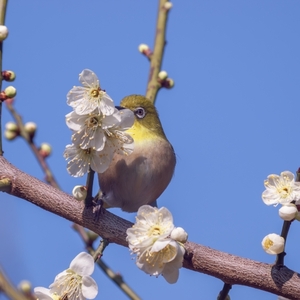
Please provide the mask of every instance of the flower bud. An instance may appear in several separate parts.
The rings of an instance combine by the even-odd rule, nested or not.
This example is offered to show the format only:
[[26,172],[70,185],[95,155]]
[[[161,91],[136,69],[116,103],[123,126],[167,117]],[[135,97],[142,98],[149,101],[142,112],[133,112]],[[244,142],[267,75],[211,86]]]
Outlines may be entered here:
[[148,45],[144,44],[140,44],[138,48],[139,50],[139,52],[143,53],[148,51],[150,49]]
[[168,75],[166,71],[160,71],[158,74],[158,78],[161,80],[163,80],[167,79]]
[[37,125],[33,122],[27,122],[24,126],[25,131],[31,136],[31,138],[33,137],[36,131],[37,127]]
[[20,282],[18,286],[18,289],[24,293],[25,294],[29,294],[31,291],[32,287],[30,282],[25,280],[24,280]]
[[87,188],[85,186],[79,185],[77,185],[73,188],[72,193],[73,197],[77,200],[80,201],[85,200],[85,199],[87,195]]
[[5,125],[5,129],[9,131],[13,131],[17,132],[18,131],[18,127],[16,123],[12,122],[7,122]]
[[4,135],[7,140],[11,140],[15,139],[18,135],[18,133],[14,131],[6,130],[4,131]]
[[279,215],[283,220],[287,221],[291,221],[295,219],[298,212],[296,205],[291,203],[289,203],[287,204],[282,206],[279,210]]
[[266,253],[273,255],[275,255],[283,252],[284,250],[284,246],[285,242],[284,238],[274,233],[270,234],[268,234],[262,241],[262,246]]
[[39,150],[40,154],[45,158],[49,156],[51,154],[52,150],[51,146],[50,145],[46,143],[42,143]]
[[6,71],[2,71],[2,76],[3,80],[8,81],[14,81],[16,77],[16,76],[15,72],[8,70]]
[[183,228],[179,227],[175,228],[174,228],[171,233],[170,237],[174,240],[175,240],[181,243],[185,243],[187,241],[188,237],[188,235]]
[[173,79],[169,78],[168,77],[165,81],[164,87],[169,88],[167,89],[171,89],[174,85],[175,84]]
[[16,88],[15,88],[12,86],[8,86],[4,91],[5,94],[7,98],[12,98],[16,96],[17,92]]
[[8,28],[4,25],[0,25],[0,41],[2,41],[6,39],[8,35]]
[[151,54],[152,56],[152,51],[148,45],[144,44],[140,44],[138,48],[139,49],[139,53],[140,52],[143,54],[148,58],[150,58]]
[[170,2],[166,2],[163,7],[164,7],[165,10],[168,11],[172,8],[173,4]]

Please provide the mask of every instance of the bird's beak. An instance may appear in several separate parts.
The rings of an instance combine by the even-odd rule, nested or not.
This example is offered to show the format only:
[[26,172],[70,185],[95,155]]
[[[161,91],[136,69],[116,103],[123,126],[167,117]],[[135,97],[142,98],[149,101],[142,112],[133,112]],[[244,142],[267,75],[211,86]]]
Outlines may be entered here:
[[122,110],[126,108],[125,107],[119,106],[115,106],[118,110]]

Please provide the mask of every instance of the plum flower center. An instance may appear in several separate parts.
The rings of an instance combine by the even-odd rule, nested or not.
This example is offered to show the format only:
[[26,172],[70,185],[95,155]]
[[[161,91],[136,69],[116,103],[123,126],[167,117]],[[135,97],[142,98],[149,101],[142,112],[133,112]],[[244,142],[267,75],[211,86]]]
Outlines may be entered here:
[[157,236],[161,235],[162,231],[160,226],[156,225],[155,225],[151,227],[148,234],[150,236]]
[[97,88],[92,88],[88,90],[87,97],[88,95],[88,100],[91,102],[100,102],[105,94],[107,93],[99,87],[95,87]]
[[[284,199],[288,198],[292,193],[293,192],[292,185],[293,183],[287,175],[283,175],[283,176],[277,178],[277,177],[274,178],[270,177],[274,180],[273,185],[275,188],[280,197]],[[266,186],[270,186],[270,184],[267,180],[266,185]]]
[[264,243],[265,248],[268,249],[273,246],[274,243],[271,239],[267,238]]
[[290,192],[291,188],[292,187],[283,186],[285,187],[281,187],[277,188],[278,193],[279,193],[282,198],[287,198],[289,195],[291,191]]
[[61,295],[60,299],[72,299],[72,297],[76,297],[76,299],[81,292],[82,280],[82,276],[81,276],[69,269],[67,272],[68,274],[62,279],[58,283],[56,288],[61,289]]
[[91,93],[91,96],[95,98],[99,96],[100,89],[98,88],[99,89],[95,89],[91,90],[90,95]]
[[99,127],[101,127],[102,124],[99,117],[93,116],[89,117],[91,118],[87,118],[87,121],[86,119],[85,124],[88,129],[95,130]]
[[287,176],[283,176],[283,178],[279,178],[274,182],[276,190],[280,196],[280,197],[285,199],[286,198],[291,194],[292,190],[291,182]]

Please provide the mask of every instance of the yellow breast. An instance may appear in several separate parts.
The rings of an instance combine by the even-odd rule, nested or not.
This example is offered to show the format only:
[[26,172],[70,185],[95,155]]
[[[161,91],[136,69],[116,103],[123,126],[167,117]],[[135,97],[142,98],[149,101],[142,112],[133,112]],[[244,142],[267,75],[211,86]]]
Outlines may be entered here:
[[129,129],[126,132],[131,135],[134,140],[135,143],[141,143],[151,140],[160,139],[165,137],[160,135],[155,129],[152,130],[146,127],[139,123],[140,122],[135,121],[133,126]]

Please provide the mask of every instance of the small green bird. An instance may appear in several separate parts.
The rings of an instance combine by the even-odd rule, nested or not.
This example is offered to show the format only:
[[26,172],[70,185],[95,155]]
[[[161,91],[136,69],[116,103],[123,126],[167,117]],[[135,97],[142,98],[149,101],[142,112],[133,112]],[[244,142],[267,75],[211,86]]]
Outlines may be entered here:
[[134,212],[138,210],[140,206],[147,204],[153,204],[166,188],[171,180],[175,169],[176,159],[174,151],[172,146],[167,139],[164,132],[155,107],[151,101],[140,95],[131,95],[124,98],[121,102],[121,107],[129,109],[135,114],[135,120],[133,126],[125,132],[130,134],[134,140],[134,150],[130,155],[126,156],[114,154],[113,161],[107,170],[103,173],[98,173],[99,184],[102,193],[101,200],[102,198],[104,208],[115,207],[119,207],[123,210],[129,212]]

